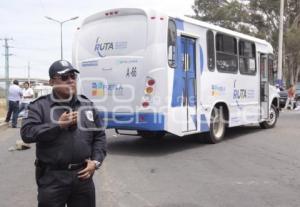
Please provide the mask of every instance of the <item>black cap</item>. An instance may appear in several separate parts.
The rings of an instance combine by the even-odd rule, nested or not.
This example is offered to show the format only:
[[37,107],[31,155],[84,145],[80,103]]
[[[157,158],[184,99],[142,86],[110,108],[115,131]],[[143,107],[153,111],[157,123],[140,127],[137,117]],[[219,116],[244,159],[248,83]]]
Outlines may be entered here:
[[49,70],[49,74],[50,78],[53,78],[55,74],[61,75],[72,71],[78,73],[79,73],[79,71],[73,67],[71,63],[65,60],[57,60],[59,61],[55,61],[50,67]]

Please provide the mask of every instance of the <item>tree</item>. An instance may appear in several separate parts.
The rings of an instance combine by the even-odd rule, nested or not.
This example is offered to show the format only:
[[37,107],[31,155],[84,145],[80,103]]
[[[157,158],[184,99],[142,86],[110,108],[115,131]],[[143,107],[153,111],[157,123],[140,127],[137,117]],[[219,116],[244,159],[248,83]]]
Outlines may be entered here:
[[278,37],[279,39],[278,32],[279,28],[280,6],[280,0],[254,0],[250,1],[249,6],[251,13],[251,20],[252,24],[256,27],[258,31],[256,35],[256,36],[260,38],[267,39],[272,44],[274,48],[278,48]]
[[285,40],[286,48],[288,52],[286,55],[287,68],[286,69],[286,77],[289,83],[296,83],[299,81],[300,69],[300,14],[299,14],[295,17],[294,21],[288,31],[287,31]]
[[278,42],[278,35],[279,11],[280,0],[253,0],[249,1],[235,0],[215,0],[211,1],[201,0],[195,0],[195,5],[192,7],[196,15],[193,17],[201,20],[210,22],[217,25],[240,32],[252,35],[261,38],[268,40],[276,49]]
[[209,22],[226,28],[238,31],[242,30],[247,33],[251,33],[251,30],[248,24],[249,24],[248,17],[249,17],[247,9],[243,4],[236,0],[235,1],[221,0],[214,0],[210,1],[202,0],[195,0],[195,5],[192,7],[196,15],[194,18],[199,19],[203,21]]

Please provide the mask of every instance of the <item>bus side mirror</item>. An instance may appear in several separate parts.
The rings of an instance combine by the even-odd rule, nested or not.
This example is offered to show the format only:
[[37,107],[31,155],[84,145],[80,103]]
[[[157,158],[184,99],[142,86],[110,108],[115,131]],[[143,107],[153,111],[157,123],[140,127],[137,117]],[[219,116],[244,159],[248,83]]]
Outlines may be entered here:
[[168,63],[171,68],[175,68],[176,67],[176,63],[175,58],[176,57],[175,54],[176,54],[175,47],[174,45],[170,45],[168,49]]

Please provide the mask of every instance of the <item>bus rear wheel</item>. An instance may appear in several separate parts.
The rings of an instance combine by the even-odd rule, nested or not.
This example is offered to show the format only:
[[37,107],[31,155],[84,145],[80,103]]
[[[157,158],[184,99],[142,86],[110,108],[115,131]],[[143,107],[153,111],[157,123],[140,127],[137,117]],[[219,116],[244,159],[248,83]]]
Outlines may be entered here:
[[266,129],[273,128],[276,124],[278,116],[278,112],[279,113],[275,106],[273,104],[270,109],[269,116],[268,120],[261,122],[260,125],[261,128]]
[[208,135],[207,133],[207,141],[212,144],[214,144],[218,143],[222,141],[225,134],[226,128],[226,122],[224,118],[224,114],[223,109],[222,107],[217,108],[215,107],[212,112],[210,122],[210,130]]
[[156,139],[154,140],[160,139],[164,137],[165,133],[164,131],[149,131],[139,130],[137,131],[139,135],[143,138],[148,139]]

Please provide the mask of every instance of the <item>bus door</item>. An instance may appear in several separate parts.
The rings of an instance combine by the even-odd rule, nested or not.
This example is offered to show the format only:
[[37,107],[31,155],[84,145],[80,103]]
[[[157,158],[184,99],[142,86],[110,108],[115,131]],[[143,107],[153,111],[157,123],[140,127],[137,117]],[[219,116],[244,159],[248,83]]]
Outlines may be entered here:
[[260,57],[260,118],[263,119],[267,119],[269,114],[269,86],[268,61],[268,56],[265,54],[261,54]]
[[181,56],[183,65],[182,64],[183,72],[184,85],[183,92],[183,106],[186,113],[183,120],[183,131],[192,131],[197,130],[197,120],[196,111],[197,113],[196,106],[197,105],[196,98],[196,54],[195,49],[196,41],[195,39],[186,37],[181,37],[181,42],[182,52]]

